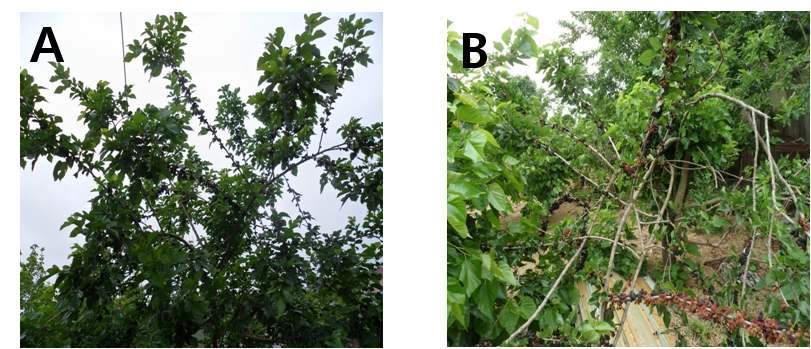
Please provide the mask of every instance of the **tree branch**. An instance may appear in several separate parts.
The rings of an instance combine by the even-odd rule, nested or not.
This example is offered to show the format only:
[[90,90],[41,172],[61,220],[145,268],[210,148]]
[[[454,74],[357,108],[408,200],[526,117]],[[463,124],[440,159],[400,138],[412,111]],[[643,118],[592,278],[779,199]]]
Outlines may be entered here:
[[330,151],[337,150],[341,150],[346,144],[346,142],[326,148],[319,151],[310,155],[306,155],[297,162],[293,164],[287,166],[287,168],[278,174],[269,177],[265,182],[267,183],[271,183],[277,179],[285,175],[289,172],[294,168],[305,162],[313,159],[321,155]]
[[[799,224],[796,219],[789,217],[783,208],[777,205],[775,194],[776,190],[776,186],[774,182],[775,176],[785,186],[796,207],[800,207],[798,200],[791,186],[782,175],[776,162],[773,157],[771,150],[768,123],[772,118],[770,116],[756,108],[736,98],[717,92],[711,92],[698,97],[692,102],[688,103],[689,106],[708,98],[717,98],[729,101],[747,110],[752,114],[760,116],[764,119],[764,129],[765,139],[758,134],[756,121],[749,120],[750,125],[754,130],[756,141],[762,145],[767,156],[772,184],[772,196],[774,208],[788,221],[798,226]],[[805,220],[804,214],[797,209],[796,214],[799,220]],[[803,230],[807,236],[809,234]]]

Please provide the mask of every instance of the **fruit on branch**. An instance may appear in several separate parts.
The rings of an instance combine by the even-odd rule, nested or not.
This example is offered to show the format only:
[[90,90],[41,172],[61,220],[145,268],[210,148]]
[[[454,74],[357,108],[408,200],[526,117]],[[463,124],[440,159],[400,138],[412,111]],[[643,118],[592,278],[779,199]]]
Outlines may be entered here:
[[197,99],[192,96],[192,89],[186,76],[176,67],[172,69],[172,75],[177,77],[178,84],[182,94],[185,98],[183,102],[189,104],[192,114],[198,118],[198,120],[206,131],[212,135],[213,142],[217,143],[220,149],[225,152],[225,156],[230,160],[234,169],[239,171],[241,165],[217,135],[217,131],[206,118],[203,110],[199,106]]
[[646,133],[648,136],[652,136],[654,134],[658,131],[658,127],[656,123],[654,122],[652,122],[647,126]]
[[807,221],[808,220],[802,219],[800,216],[798,219],[798,223],[801,227],[804,232],[807,233],[809,232],[809,225]]
[[636,171],[636,168],[627,164],[622,164],[621,166],[624,173],[629,177],[634,175]]
[[751,335],[765,339],[769,344],[782,343],[795,344],[801,338],[808,335],[807,329],[793,328],[781,324],[773,319],[766,317],[761,313],[755,319],[747,318],[743,312],[734,310],[729,307],[721,307],[709,300],[694,300],[683,294],[659,293],[650,294],[645,291],[640,292],[618,293],[608,293],[608,303],[613,307],[617,308],[629,303],[639,303],[647,305],[662,305],[671,306],[697,316],[703,320],[711,321],[723,326],[730,331],[743,329]]

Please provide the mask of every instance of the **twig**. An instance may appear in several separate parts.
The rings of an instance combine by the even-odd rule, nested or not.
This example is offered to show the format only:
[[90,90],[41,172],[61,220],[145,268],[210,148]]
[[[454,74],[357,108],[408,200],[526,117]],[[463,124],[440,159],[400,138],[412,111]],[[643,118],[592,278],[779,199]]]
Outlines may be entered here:
[[[646,247],[649,245],[652,234],[649,234],[647,239],[643,244],[643,249],[641,258],[640,258],[630,283],[626,285],[631,291],[634,289],[634,286],[641,270],[641,268],[647,255],[648,248]],[[622,329],[627,319],[628,312],[629,312],[627,308],[625,308],[621,319],[619,324],[614,338],[612,341],[612,346],[616,346],[622,333]],[[638,215],[636,216],[637,222],[637,227],[641,234],[641,226],[639,226],[639,219]]]
[[[688,170],[692,170],[703,169],[709,167],[711,168],[711,170],[720,174],[722,178],[725,176],[731,177],[739,180],[740,181],[745,181],[749,182],[749,179],[738,176],[733,173],[724,170],[720,170],[709,165],[703,165],[692,161],[680,159],[667,159],[666,161],[669,163],[683,163],[695,166],[700,168],[687,168]],[[680,169],[683,169],[683,167],[676,167]]]
[[[769,269],[773,268],[772,261],[772,248],[773,226],[774,216],[770,216],[769,223],[769,229],[767,243],[767,260]],[[777,286],[779,293],[785,305],[789,304],[779,284],[775,280],[775,285]]]
[[613,239],[613,243],[610,255],[606,274],[604,284],[607,288],[608,279],[613,269],[614,257],[616,252],[616,248],[620,235],[623,230],[626,221],[629,215],[631,209],[633,209],[634,204],[652,172],[656,163],[655,161],[651,161],[648,168],[637,187],[632,193],[631,197],[622,214],[617,224],[617,228]]
[[653,201],[657,208],[657,212],[660,210],[662,206],[659,203],[656,197],[656,192],[653,185],[647,187],[650,189],[650,193],[652,201]]
[[670,177],[668,190],[664,201],[660,209],[658,218],[661,220],[665,212],[673,190],[675,183],[675,175],[676,173],[671,167],[670,172]]
[[558,130],[564,133],[568,136],[572,138],[576,142],[585,145],[591,152],[595,154],[597,158],[598,158],[610,168],[612,172],[616,172],[617,170],[606,158],[606,157],[590,144],[581,139],[572,132],[572,131],[565,127],[552,124],[549,124],[549,127],[553,129]]
[[120,28],[121,43],[122,53],[122,66],[124,81],[124,90],[126,90],[127,83],[126,64],[126,57],[124,45],[123,24],[123,16],[122,12],[119,12]]
[[174,234],[169,233],[161,231],[155,232],[160,236],[168,237],[181,243],[187,248],[190,250],[194,250],[194,247],[187,241],[181,237]]
[[670,225],[674,225],[674,223],[672,221],[668,220],[654,220],[656,221],[640,222],[641,225],[649,225],[660,224],[664,223]]
[[313,159],[327,152],[335,150],[340,150],[347,145],[345,142],[321,150],[317,152],[310,155],[306,155],[300,159],[300,160],[293,164],[288,165],[286,169],[278,174],[272,176],[266,179],[264,183],[269,184],[288,173],[293,169],[305,162]]
[[734,97],[729,96],[725,94],[717,92],[709,92],[699,96],[692,101],[687,103],[688,107],[694,105],[706,99],[711,98],[717,98],[726,100],[734,103],[745,109],[749,110],[768,120],[772,118],[763,112],[752,106]]
[[216,128],[207,120],[204,112],[200,107],[196,98],[192,94],[192,89],[187,83],[189,82],[185,76],[183,75],[178,67],[173,67],[172,74],[176,76],[181,93],[183,93],[185,100],[182,102],[189,105],[191,113],[196,116],[203,127],[211,134],[213,141],[217,143],[220,149],[225,152],[226,156],[230,161],[235,171],[239,171],[242,166],[240,163],[217,135]]
[[[557,289],[561,281],[573,263],[579,256],[588,240],[587,239],[583,239],[578,248],[568,261],[548,292],[546,294],[542,302],[528,320],[510,335],[505,341],[505,343],[511,342],[515,337],[524,332],[537,317],[543,309],[551,297]],[[586,236],[590,236],[593,224],[590,224]]]
[[153,215],[158,226],[158,231],[155,232],[160,236],[168,237],[182,243],[186,247],[190,250],[194,250],[194,247],[187,241],[183,238],[174,234],[169,233],[165,231],[161,226],[159,217],[157,215],[155,210],[148,199],[144,201],[147,206],[153,214]]
[[269,337],[262,336],[254,334],[248,333],[247,333],[243,335],[246,336],[244,337],[251,339],[264,342],[275,342],[275,340]]
[[[753,212],[757,212],[756,207],[756,189],[757,185],[756,178],[757,167],[759,148],[759,142],[755,140],[755,148],[753,165],[752,178],[752,184],[751,188],[752,192],[752,206]],[[759,137],[758,132],[757,123],[754,112],[750,112],[751,120],[754,136],[756,139]]]
[[610,144],[615,155],[618,160],[622,158],[621,157],[615,145],[611,136],[607,136],[609,143]]
[[[610,239],[605,237],[594,235],[596,236],[586,236],[576,237],[573,239],[577,240],[586,239],[590,239],[601,240],[609,242],[613,242],[614,241]],[[632,247],[626,244],[622,243],[618,243],[619,245],[620,246],[628,250],[637,260],[641,258],[640,257]]]
[[194,225],[194,223],[191,219],[191,217],[185,205],[181,204],[180,207],[182,208],[183,212],[186,217],[187,222],[195,236],[196,240],[198,244],[202,245],[202,242],[198,233]]
[[701,84],[697,91],[702,91],[706,84],[710,82],[720,70],[721,66],[723,65],[725,61],[722,47],[720,42],[714,34],[715,33],[710,33],[710,36],[713,38],[717,45],[721,60],[709,77]]
[[[778,209],[778,204],[776,198],[776,194],[775,173],[773,164],[771,163],[770,148],[766,147],[767,156],[769,156],[769,167],[768,165],[770,175],[771,193],[772,202],[775,209]],[[766,139],[766,145],[770,144],[769,143],[768,121],[766,121],[764,127]],[[756,138],[760,138],[757,132],[757,127],[756,123],[751,124],[755,130]],[[783,214],[788,221],[792,221],[785,212]]]
[[[748,270],[753,247],[755,239],[757,235],[757,229],[755,228],[750,239],[749,245],[746,251],[746,256],[745,261],[744,268],[741,280],[741,292],[739,296],[738,302],[739,306],[743,303],[744,296],[746,291],[746,285],[748,277]],[[750,217],[749,221],[751,226],[753,224]]]
[[566,165],[570,168],[579,176],[583,178],[593,186],[602,191],[611,198],[619,202],[624,205],[627,205],[627,203],[608,190],[610,186],[605,186],[605,189],[600,185],[577,169],[566,159],[549,146],[542,143],[538,143],[548,152],[562,161]]

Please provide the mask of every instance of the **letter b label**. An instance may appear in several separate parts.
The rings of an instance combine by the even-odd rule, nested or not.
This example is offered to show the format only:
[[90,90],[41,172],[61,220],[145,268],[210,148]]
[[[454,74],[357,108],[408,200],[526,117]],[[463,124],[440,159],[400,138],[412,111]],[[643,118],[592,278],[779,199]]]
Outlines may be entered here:
[[[487,55],[483,48],[486,43],[486,39],[485,36],[479,33],[463,33],[463,68],[478,68],[483,66],[487,60]],[[472,62],[471,57],[473,52],[477,53],[478,59],[476,62]],[[476,39],[477,46],[472,46],[471,39]]]

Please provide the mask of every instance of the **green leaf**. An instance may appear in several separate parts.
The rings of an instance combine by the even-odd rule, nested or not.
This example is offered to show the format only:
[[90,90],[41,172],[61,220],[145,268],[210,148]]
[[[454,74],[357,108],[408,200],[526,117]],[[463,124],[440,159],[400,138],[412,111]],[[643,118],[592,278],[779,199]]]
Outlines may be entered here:
[[467,317],[464,311],[464,306],[457,304],[452,304],[448,307],[453,318],[465,329],[467,329]]
[[522,319],[529,319],[537,308],[535,301],[531,297],[521,296],[519,300],[519,311],[521,315]]
[[538,29],[539,27],[539,19],[533,16],[527,15],[526,22],[535,29]]
[[520,35],[520,43],[518,46],[518,51],[524,56],[529,57],[534,56],[537,50],[537,45],[532,37],[528,35]]
[[468,158],[474,162],[479,162],[484,161],[484,155],[482,147],[478,147],[469,140],[465,140],[465,145],[463,150],[463,154]]
[[501,212],[510,212],[512,211],[507,197],[500,185],[496,183],[491,183],[488,187],[488,192],[487,197],[488,201],[492,207]]
[[505,165],[510,166],[514,166],[520,163],[519,160],[509,155],[505,155],[502,160]]
[[518,286],[518,283],[510,267],[506,262],[502,260],[496,265],[494,267],[491,271],[496,278],[509,285],[514,286]]
[[466,93],[462,93],[460,92],[455,94],[456,98],[464,105],[471,106],[475,107],[477,105],[477,101],[475,96]]
[[65,175],[67,171],[68,167],[66,162],[62,161],[58,161],[55,165],[53,171],[53,176],[54,180],[61,180]]
[[465,304],[467,297],[466,299],[465,291],[459,283],[457,279],[449,277],[447,285],[447,302],[450,304]]
[[277,318],[281,317],[286,309],[286,304],[283,298],[281,297],[276,297],[276,298],[273,304],[273,308],[274,314]]
[[489,282],[483,282],[476,293],[475,303],[476,301],[476,307],[485,317],[491,321],[495,321],[494,306],[495,300],[497,296],[497,287]]
[[613,327],[608,323],[603,321],[593,320],[589,320],[584,322],[579,326],[577,330],[579,334],[579,339],[585,344],[592,344],[597,343],[602,335],[607,335],[613,332]]
[[463,47],[459,41],[453,41],[448,44],[448,53],[449,61],[454,62],[461,62],[463,58]]
[[505,305],[502,309],[499,315],[498,321],[502,328],[509,333],[513,332],[516,329],[519,319],[518,309],[516,305],[514,300],[510,299]]
[[492,120],[492,116],[489,110],[481,108],[475,108],[471,106],[462,104],[464,105],[458,105],[455,114],[458,119],[467,122],[477,124],[487,124]]
[[598,321],[594,320],[592,324],[593,327],[595,331],[601,334],[607,334],[613,332],[614,329],[612,325],[604,321]]
[[685,241],[684,246],[686,252],[695,256],[701,255],[700,254],[699,250],[696,244],[686,242]]
[[461,178],[457,178],[449,181],[448,190],[448,195],[455,195],[465,200],[471,200],[476,198],[484,192],[482,186],[474,184]]
[[643,52],[638,58],[639,62],[646,66],[650,65],[652,60],[656,55],[656,51],[651,50],[653,49],[648,49]]
[[461,281],[465,288],[466,293],[468,297],[472,296],[474,292],[479,286],[481,284],[481,280],[479,276],[481,273],[480,265],[477,263],[473,263],[469,257],[462,263],[459,276],[459,280]]
[[319,29],[313,33],[312,40],[315,40],[323,37],[326,36],[326,33],[322,30]]
[[481,258],[482,263],[481,264],[481,268],[482,272],[480,277],[485,280],[492,280],[492,269],[494,265],[493,259],[489,252],[487,253],[482,253]]
[[469,137],[472,143],[478,146],[483,146],[485,142],[493,146],[493,147],[500,148],[500,147],[494,137],[489,131],[482,129],[477,129],[472,131]]
[[512,29],[508,29],[502,34],[501,38],[504,43],[509,45],[510,42],[512,37]]
[[546,308],[540,313],[537,321],[539,326],[539,333],[543,337],[550,336],[554,332],[558,325],[556,319],[559,314],[554,309]]
[[467,213],[466,212],[466,206],[463,200],[457,199],[458,200],[449,201],[447,204],[447,210],[448,222],[454,229],[462,238],[469,238],[470,236],[466,224]]
[[720,27],[716,19],[711,16],[712,15],[705,13],[701,13],[703,14],[698,15],[698,20],[707,28],[711,30],[714,30],[720,28]]
[[592,344],[597,343],[600,337],[598,333],[592,329],[590,325],[586,324],[579,329],[580,336],[580,340],[585,344]]
[[660,39],[656,37],[650,37],[648,40],[653,51],[657,52],[661,50],[661,44],[662,46]]

